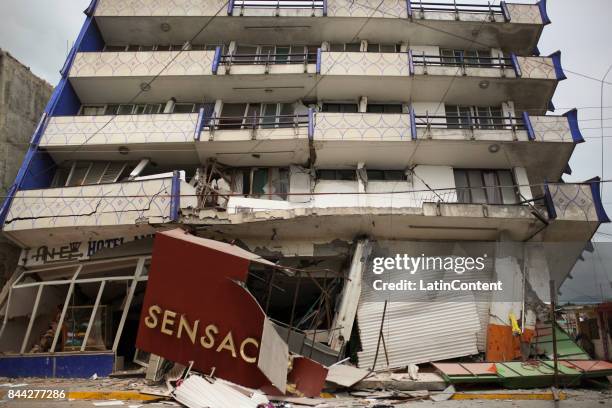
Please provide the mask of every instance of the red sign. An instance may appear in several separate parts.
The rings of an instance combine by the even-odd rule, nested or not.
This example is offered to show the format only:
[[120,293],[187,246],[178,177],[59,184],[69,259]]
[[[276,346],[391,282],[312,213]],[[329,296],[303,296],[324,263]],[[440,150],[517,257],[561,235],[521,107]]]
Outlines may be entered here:
[[258,366],[262,346],[261,341],[266,317],[260,306],[249,292],[238,283],[247,280],[249,262],[270,263],[235,246],[193,236],[179,229],[156,234],[150,271],[141,316],[136,344],[141,349],[185,365],[192,361],[196,370],[208,375],[214,369],[214,375],[251,388],[269,388],[271,383]]

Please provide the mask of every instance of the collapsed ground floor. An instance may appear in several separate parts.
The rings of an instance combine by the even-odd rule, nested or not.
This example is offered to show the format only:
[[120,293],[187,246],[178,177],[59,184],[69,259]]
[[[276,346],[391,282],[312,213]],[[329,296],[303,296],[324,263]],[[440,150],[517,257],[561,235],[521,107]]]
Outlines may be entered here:
[[[153,376],[164,367],[164,345],[145,350],[137,345],[138,332],[149,329],[155,345],[159,338],[174,341],[182,353],[175,361],[184,362],[209,351],[231,372],[236,364],[247,367],[262,361],[264,339],[246,332],[247,320],[263,318],[264,332],[271,327],[276,344],[294,361],[298,355],[324,368],[346,362],[366,372],[401,371],[417,364],[446,383],[454,383],[453,370],[468,370],[470,376],[479,377],[466,364],[486,361],[508,363],[495,369],[497,377],[492,383],[502,384],[508,373],[518,371],[509,363],[540,359],[547,382],[551,379],[549,363],[553,358],[550,301],[582,249],[571,242],[549,247],[542,243],[523,245],[511,242],[380,240],[365,235],[352,241],[340,240],[314,241],[234,240],[204,239],[180,230],[157,233],[195,246],[203,251],[192,259],[175,251],[156,247],[152,236],[31,249],[22,252],[22,265],[1,292],[0,375],[81,378],[105,376],[120,370],[151,370]],[[468,290],[412,293],[405,290],[376,290],[376,281],[397,282],[415,278],[428,281],[500,282],[504,291],[480,291],[469,285]],[[557,351],[564,373],[576,386],[589,370],[574,361],[593,359],[579,347]],[[157,300],[152,310],[146,301],[151,271],[157,259],[165,259],[167,284],[155,289]],[[196,291],[190,297],[172,287],[186,280],[181,271],[192,268],[196,274]],[[240,285],[221,290],[214,284],[230,270],[235,259],[247,263],[226,277]],[[574,344],[571,332],[554,323],[557,341]],[[291,375],[263,369],[265,378]],[[446,371],[432,363],[460,364]],[[610,367],[602,364],[597,375],[602,376]],[[193,306],[196,314],[179,309]],[[172,302],[178,298],[185,302],[173,307]],[[608,330],[601,333],[610,344]],[[609,361],[609,354],[597,357]]]

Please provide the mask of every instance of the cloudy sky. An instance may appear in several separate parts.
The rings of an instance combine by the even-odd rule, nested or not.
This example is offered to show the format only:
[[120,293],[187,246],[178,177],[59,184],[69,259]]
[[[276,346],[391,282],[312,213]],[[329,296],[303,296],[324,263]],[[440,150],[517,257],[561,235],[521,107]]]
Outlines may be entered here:
[[[553,23],[545,28],[539,46],[543,56],[560,49],[563,53],[561,59],[569,79],[560,83],[553,101],[558,108],[557,113],[562,113],[572,107],[578,107],[581,129],[588,142],[577,147],[570,164],[575,173],[565,181],[580,181],[602,174],[602,139],[605,156],[604,179],[612,179],[612,123],[612,86],[604,85],[603,131],[601,124],[600,97],[601,83],[573,74],[569,71],[601,79],[612,64],[612,24],[608,21],[612,11],[610,0],[549,0],[548,8],[550,17]],[[69,46],[76,37],[84,18],[83,12],[90,0],[0,0],[0,47],[6,50],[31,68],[34,73],[56,85],[59,78],[58,72],[64,61]],[[612,182],[604,188],[604,200],[608,213],[612,216]],[[612,225],[603,225],[600,231],[609,235],[600,234],[595,237],[601,241],[612,241]],[[609,277],[601,276],[602,282],[610,289]],[[612,71],[606,80],[612,83]]]

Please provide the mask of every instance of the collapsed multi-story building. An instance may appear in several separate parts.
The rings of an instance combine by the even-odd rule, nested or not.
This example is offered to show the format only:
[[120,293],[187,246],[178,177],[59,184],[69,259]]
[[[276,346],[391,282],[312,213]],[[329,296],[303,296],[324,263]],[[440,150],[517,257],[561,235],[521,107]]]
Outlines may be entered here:
[[[352,355],[360,367],[397,367],[482,353],[490,361],[516,358],[516,324],[528,343],[552,281],[558,287],[600,224],[608,221],[600,197],[598,178],[579,184],[561,182],[575,145],[583,142],[575,109],[560,115],[547,115],[558,82],[565,79],[560,51],[544,57],[536,46],[548,19],[545,0],[535,4],[447,4],[422,1],[282,0],[165,0],[92,0],[83,27],[61,71],[62,76],[31,141],[30,149],[0,214],[5,235],[22,248],[20,266],[1,293],[0,366],[4,372],[65,376],[96,373],[145,358],[134,346],[155,232],[181,226],[192,234],[238,245],[295,273],[284,274],[264,263],[251,267],[247,287],[282,331],[288,327],[303,335],[300,348],[319,361],[330,362]],[[461,254],[461,243],[487,242],[500,249],[491,256],[497,278],[511,286],[514,298],[442,302],[380,302],[365,280],[372,257],[412,252],[419,255],[438,242],[455,255]],[[543,246],[548,243],[565,243],[551,262]],[[517,242],[533,244],[520,252],[499,245]],[[383,332],[385,358],[378,356]]]

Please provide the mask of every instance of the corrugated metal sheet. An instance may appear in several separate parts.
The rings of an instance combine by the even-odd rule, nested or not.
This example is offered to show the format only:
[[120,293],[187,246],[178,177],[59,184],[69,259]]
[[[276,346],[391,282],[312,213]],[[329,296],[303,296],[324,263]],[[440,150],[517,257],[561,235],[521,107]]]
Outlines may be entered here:
[[[460,298],[455,297],[454,301],[414,302],[388,302],[383,330],[385,348],[381,345],[375,369],[403,367],[411,363],[415,364],[477,354],[477,334],[481,328],[476,303],[468,298]],[[384,302],[361,302],[358,312],[358,326],[363,350],[358,353],[358,364],[360,368],[371,368],[374,363],[384,305]]]
[[[442,280],[449,282],[457,278],[462,282],[489,282],[495,279],[494,248],[475,243],[449,243],[402,241],[378,241],[374,247],[372,256],[392,257],[396,254],[423,254],[447,257],[486,256],[486,267],[481,271],[474,270],[460,274],[450,270],[420,270],[412,276],[404,270],[388,269],[381,275],[374,275],[371,262],[364,276],[357,319],[363,351],[358,353],[359,367],[370,368],[374,362],[385,299],[389,301],[384,327],[385,342],[390,368],[400,367],[412,363],[421,363],[476,354],[481,351],[485,351],[487,326],[489,322],[491,299],[491,292],[474,291],[452,292],[391,291],[380,292],[373,289],[373,280],[380,279],[388,283],[407,280],[431,282]],[[382,343],[375,369],[388,367]]]
[[262,394],[250,391],[219,379],[211,380],[206,379],[197,375],[192,375],[182,382],[174,391],[174,398],[182,404],[190,408],[201,408],[205,407],[216,408],[255,408],[261,403],[268,403],[267,398]]

